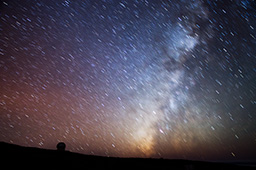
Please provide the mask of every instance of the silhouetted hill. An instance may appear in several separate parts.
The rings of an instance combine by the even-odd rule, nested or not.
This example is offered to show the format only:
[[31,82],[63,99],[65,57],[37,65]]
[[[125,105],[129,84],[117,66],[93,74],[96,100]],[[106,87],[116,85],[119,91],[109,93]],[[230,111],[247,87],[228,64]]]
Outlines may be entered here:
[[155,159],[131,158],[119,158],[85,155],[71,152],[67,151],[62,151],[43,149],[28,147],[24,147],[16,145],[0,142],[1,163],[2,167],[9,168],[19,168],[48,169],[57,169],[66,168],[72,169],[76,168],[83,169],[144,169],[182,169],[187,170],[214,169],[220,170],[222,169],[242,170],[256,169],[252,167],[241,166],[232,164],[217,163],[197,161],[181,160]]

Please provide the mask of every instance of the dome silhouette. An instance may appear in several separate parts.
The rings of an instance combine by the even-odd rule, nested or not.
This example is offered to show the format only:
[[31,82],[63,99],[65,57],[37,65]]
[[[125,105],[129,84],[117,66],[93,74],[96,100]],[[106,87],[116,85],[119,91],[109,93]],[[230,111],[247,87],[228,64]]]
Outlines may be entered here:
[[56,147],[57,147],[57,150],[60,151],[65,151],[66,145],[64,142],[59,142]]

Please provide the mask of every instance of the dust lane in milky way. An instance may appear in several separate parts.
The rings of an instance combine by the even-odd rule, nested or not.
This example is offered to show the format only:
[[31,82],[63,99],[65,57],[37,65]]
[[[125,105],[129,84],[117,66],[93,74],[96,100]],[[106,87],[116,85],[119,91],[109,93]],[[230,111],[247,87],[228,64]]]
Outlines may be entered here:
[[1,1],[0,90],[0,140],[21,145],[53,149],[59,141],[65,142],[69,151],[107,156],[136,157],[153,157],[219,160],[254,160],[256,153],[251,148],[255,146],[256,132],[255,94],[256,90],[255,27],[255,1],[238,0],[234,1],[205,1],[201,0],[187,1],[114,1],[36,1]]

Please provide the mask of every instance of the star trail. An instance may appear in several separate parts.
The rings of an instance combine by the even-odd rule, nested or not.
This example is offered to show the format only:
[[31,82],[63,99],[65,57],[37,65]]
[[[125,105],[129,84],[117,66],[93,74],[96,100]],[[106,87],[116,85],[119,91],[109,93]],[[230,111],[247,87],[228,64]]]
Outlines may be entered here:
[[123,0],[45,1],[41,0],[31,1],[17,1],[1,1],[0,72],[0,141],[27,146],[54,149],[58,142],[65,142],[67,150],[84,154],[123,157],[148,157],[181,159],[215,160],[255,160],[256,152],[252,149],[256,144],[256,33],[256,4],[254,0],[211,0]]

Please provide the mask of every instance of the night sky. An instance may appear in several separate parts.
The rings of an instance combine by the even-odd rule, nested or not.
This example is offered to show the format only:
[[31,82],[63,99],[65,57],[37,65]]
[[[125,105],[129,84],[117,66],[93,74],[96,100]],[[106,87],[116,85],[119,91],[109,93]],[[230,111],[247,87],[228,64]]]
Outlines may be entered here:
[[256,112],[256,2],[252,0],[168,0],[86,0],[82,1],[44,0],[1,1],[0,39],[0,141],[26,146],[54,149],[59,141],[65,142],[69,151],[95,155],[125,157],[149,157],[179,159],[218,160],[256,160],[256,152]]

